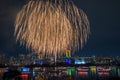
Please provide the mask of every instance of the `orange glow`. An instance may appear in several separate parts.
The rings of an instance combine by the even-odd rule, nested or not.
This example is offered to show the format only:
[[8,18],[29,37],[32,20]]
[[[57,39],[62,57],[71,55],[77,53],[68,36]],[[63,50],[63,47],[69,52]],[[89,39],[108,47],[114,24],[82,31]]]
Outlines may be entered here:
[[0,70],[0,74],[4,73],[3,72],[3,70]]
[[79,75],[87,75],[89,73],[87,72],[78,72]]
[[25,75],[21,75],[21,78],[24,79],[28,80],[28,75],[27,74]]
[[40,54],[39,52],[38,56],[42,56],[41,52]]
[[66,53],[70,53],[70,50],[66,50]]

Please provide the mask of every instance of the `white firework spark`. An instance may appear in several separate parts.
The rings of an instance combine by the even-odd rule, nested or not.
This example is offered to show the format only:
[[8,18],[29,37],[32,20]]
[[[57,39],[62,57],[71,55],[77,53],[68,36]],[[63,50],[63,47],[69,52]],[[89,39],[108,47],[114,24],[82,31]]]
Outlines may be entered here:
[[70,49],[73,52],[81,48],[83,45],[87,40],[90,32],[89,23],[89,22],[86,15],[83,11],[78,9],[73,3],[71,0],[31,0],[21,9],[17,15],[16,21],[15,24],[15,32],[16,40],[19,41],[20,41],[21,45],[27,44],[26,45],[27,49],[32,48],[35,52],[39,53],[41,52],[45,54],[43,55],[51,55],[54,53],[55,53],[59,56],[63,55],[66,50],[66,49]]

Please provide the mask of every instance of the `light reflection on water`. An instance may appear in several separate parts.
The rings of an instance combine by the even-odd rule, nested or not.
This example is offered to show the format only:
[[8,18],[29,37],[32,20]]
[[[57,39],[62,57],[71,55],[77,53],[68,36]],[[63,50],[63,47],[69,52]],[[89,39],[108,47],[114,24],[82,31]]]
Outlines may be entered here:
[[69,80],[96,80],[100,79],[101,80],[101,79],[106,80],[111,80],[113,78],[119,78],[120,72],[118,71],[120,71],[119,67],[111,66],[96,66],[98,67],[94,66],[89,66],[91,67],[77,67],[79,68],[71,67],[61,67],[57,68],[58,72],[53,70],[55,69],[54,68],[52,69],[48,68],[46,72],[48,72],[49,74],[50,75],[44,74],[45,72],[43,72],[43,76],[44,75],[48,76],[48,80],[51,78],[55,78],[53,77],[57,78],[54,80],[62,80],[62,79],[66,80],[64,79]]
[[[120,67],[118,66],[93,66],[85,67],[87,66],[82,66],[80,67],[55,67],[57,68],[53,67],[39,67],[27,69],[23,69],[19,68],[17,69],[22,72],[20,73],[22,74],[18,76],[22,78],[18,80],[120,80]],[[6,79],[4,80],[8,80],[10,79]],[[21,71],[22,69],[24,71]],[[2,80],[1,78],[0,80]],[[17,80],[16,78],[15,80]]]

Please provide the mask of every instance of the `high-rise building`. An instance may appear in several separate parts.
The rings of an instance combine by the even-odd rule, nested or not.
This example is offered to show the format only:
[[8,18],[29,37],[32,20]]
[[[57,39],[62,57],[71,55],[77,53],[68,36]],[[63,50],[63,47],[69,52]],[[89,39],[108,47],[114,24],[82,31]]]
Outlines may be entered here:
[[19,61],[21,65],[24,65],[25,63],[25,55],[24,54],[20,54],[19,57]]
[[2,54],[0,56],[0,64],[4,64],[5,62],[5,56],[6,55]]

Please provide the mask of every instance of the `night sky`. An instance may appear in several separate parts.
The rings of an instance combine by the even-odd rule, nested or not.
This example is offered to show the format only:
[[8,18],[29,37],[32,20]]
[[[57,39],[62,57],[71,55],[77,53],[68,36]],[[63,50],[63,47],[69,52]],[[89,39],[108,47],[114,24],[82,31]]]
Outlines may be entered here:
[[[92,55],[99,56],[120,56],[120,0],[74,0],[75,4],[80,8],[84,10],[84,11],[87,15],[90,22],[91,33],[88,40],[87,44],[78,52],[75,54],[78,54],[80,56],[94,56]],[[16,42],[13,34],[14,32],[14,24],[15,18],[17,13],[27,1],[28,0],[0,0],[0,54],[5,54],[9,56],[16,56],[21,53],[26,54],[27,52],[25,48],[26,47],[21,46],[17,43]]]

